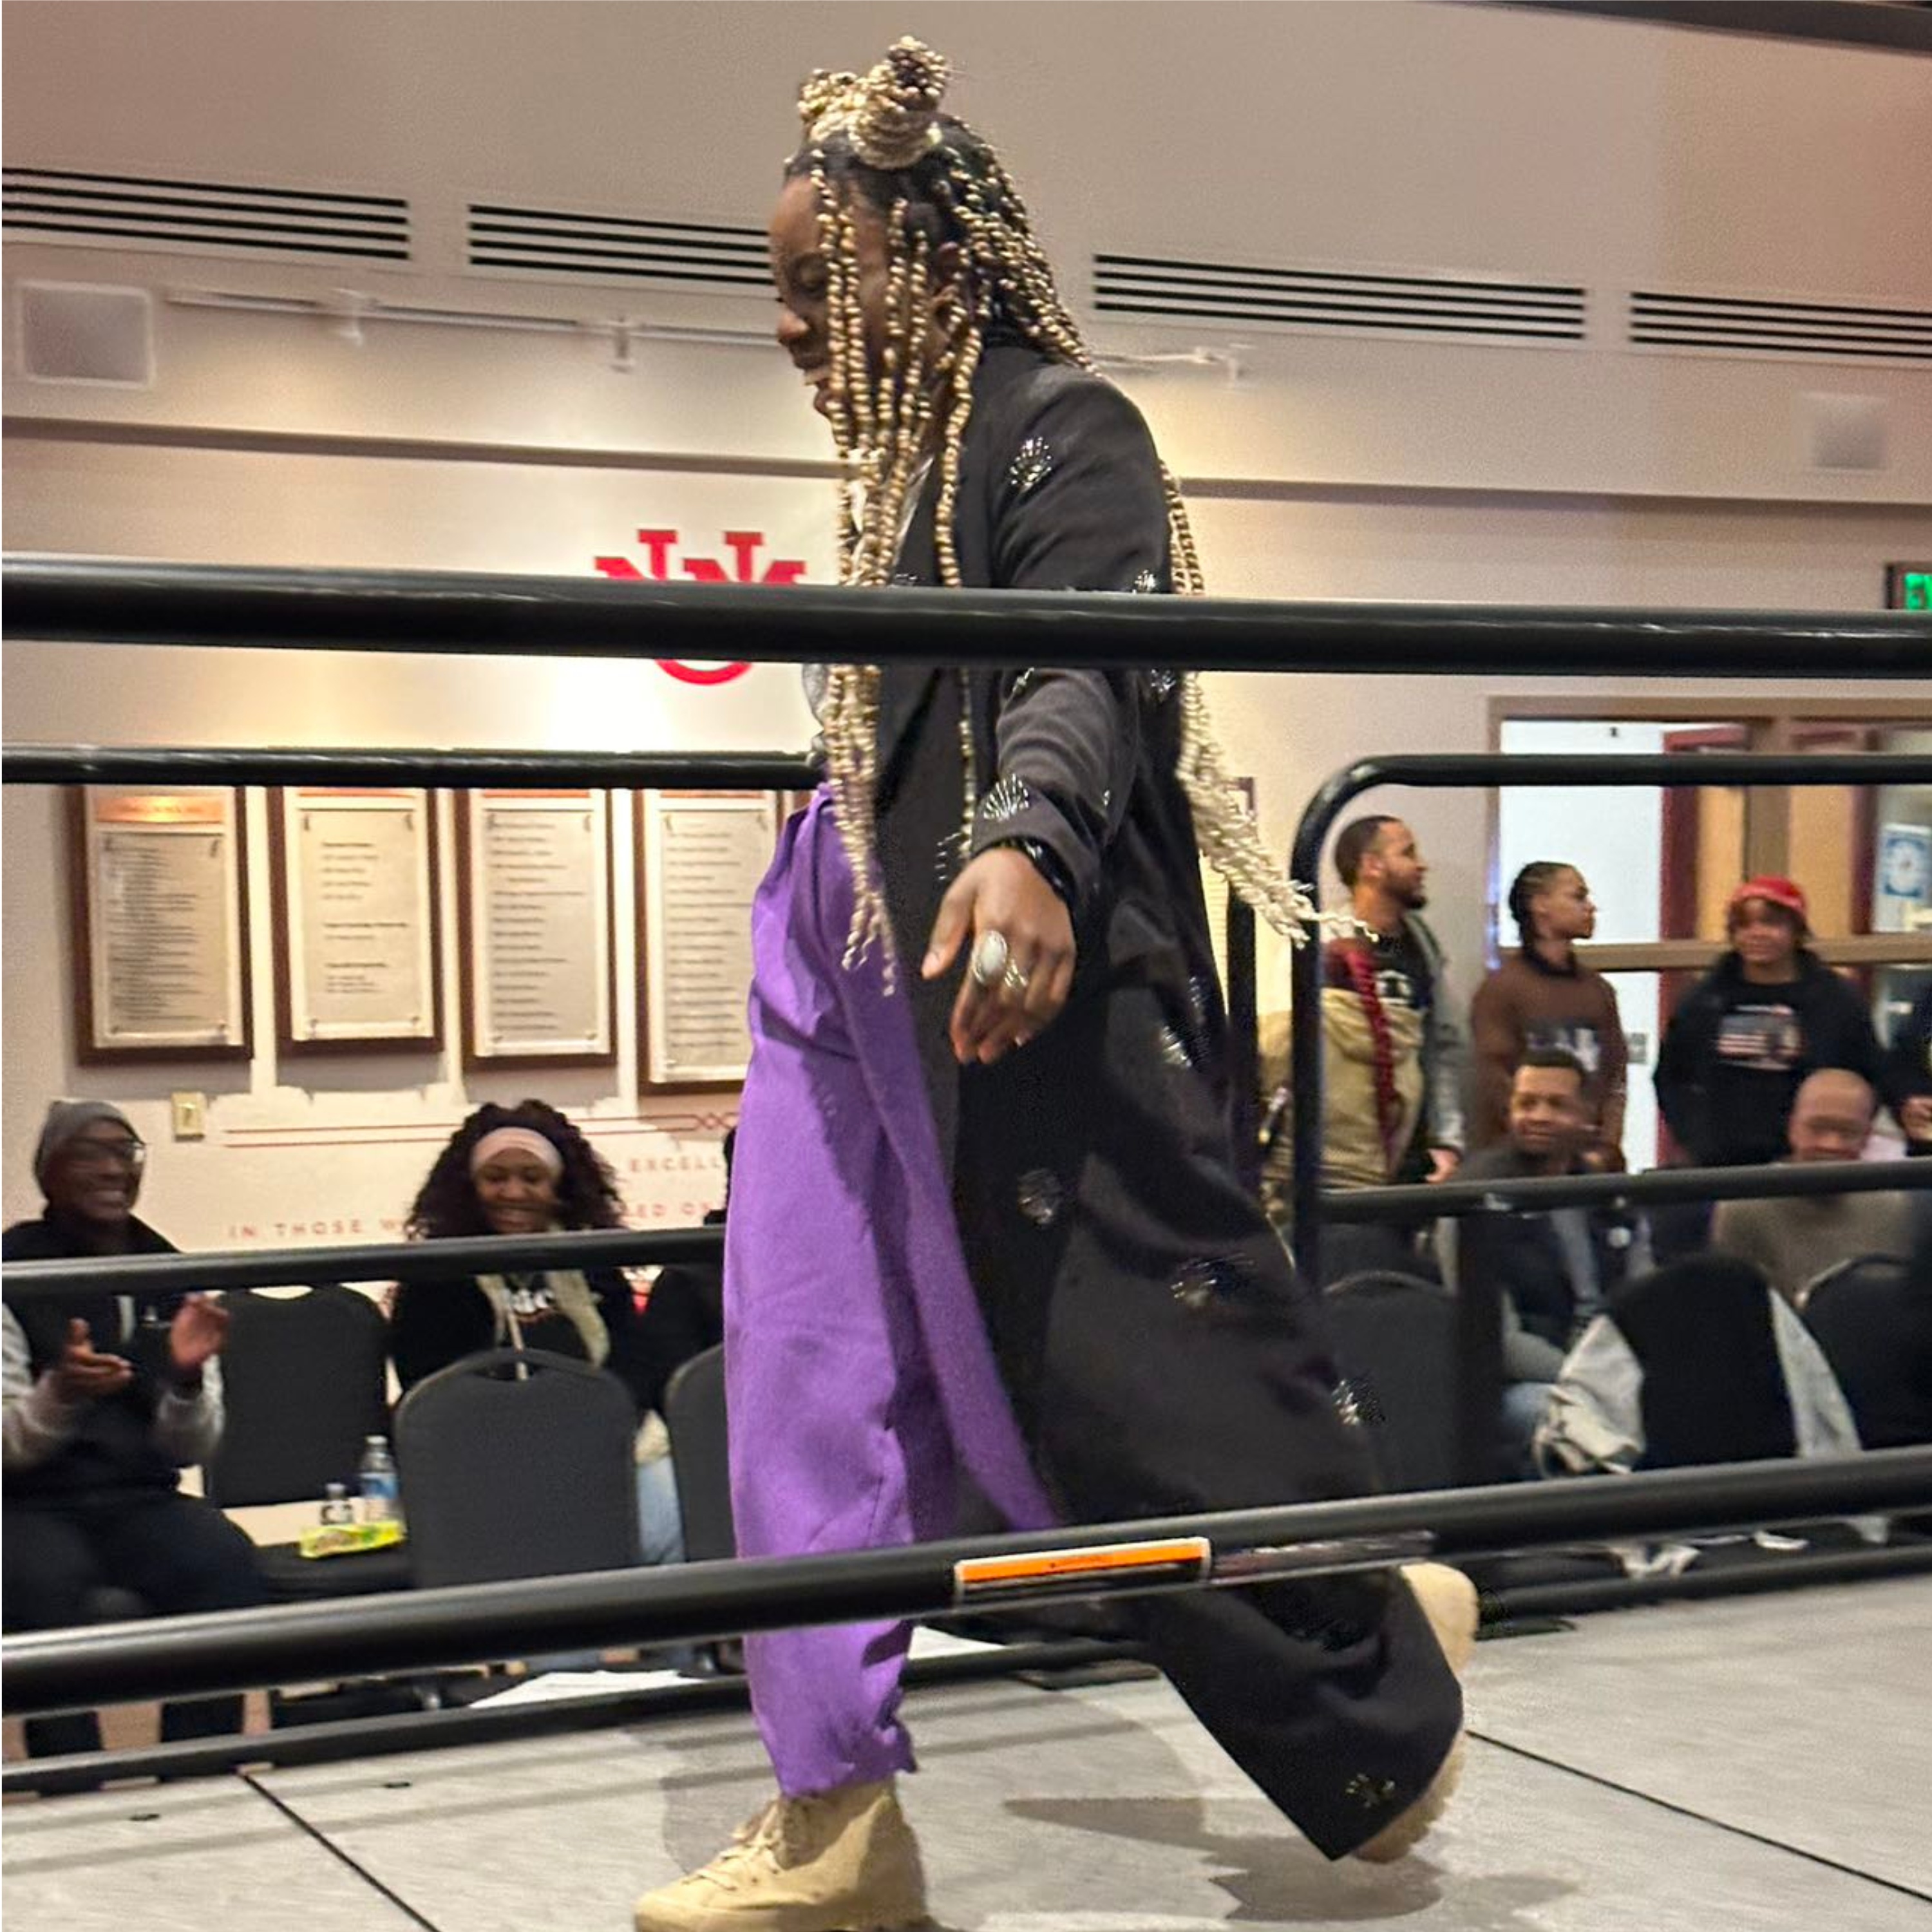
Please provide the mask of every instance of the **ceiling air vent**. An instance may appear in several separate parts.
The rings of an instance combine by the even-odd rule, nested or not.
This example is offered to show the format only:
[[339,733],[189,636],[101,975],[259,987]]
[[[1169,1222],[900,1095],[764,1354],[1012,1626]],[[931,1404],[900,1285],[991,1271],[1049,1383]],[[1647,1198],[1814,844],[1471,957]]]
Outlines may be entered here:
[[1582,286],[1436,274],[1242,266],[1113,254],[1095,255],[1093,305],[1098,314],[1195,323],[1209,321],[1258,326],[1490,341],[1582,341],[1586,333],[1586,296]]
[[10,166],[4,170],[4,221],[9,238],[95,247],[154,248],[197,254],[264,254],[281,256],[407,262],[410,250],[409,208],[402,198]]
[[1628,340],[1636,346],[1731,355],[1772,356],[1816,360],[1932,361],[1932,312],[1882,305],[1637,291],[1630,295],[1628,315]]
[[767,290],[770,286],[766,238],[760,229],[472,203],[468,212],[468,260],[470,268],[602,281],[644,281],[695,290],[724,286]]

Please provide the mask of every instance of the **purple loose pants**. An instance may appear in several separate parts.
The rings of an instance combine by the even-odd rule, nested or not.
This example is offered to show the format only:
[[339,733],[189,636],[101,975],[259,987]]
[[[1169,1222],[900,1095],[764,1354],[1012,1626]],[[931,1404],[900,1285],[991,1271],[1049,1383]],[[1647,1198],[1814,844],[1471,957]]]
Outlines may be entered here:
[[[753,1049],[739,1123],[725,1260],[726,1354],[733,1503],[740,1556],[756,1557],[856,1550],[933,1539],[951,1530],[960,1468],[1016,1528],[1042,1528],[1053,1520],[998,1374],[959,1241],[904,992],[889,995],[876,958],[851,970],[842,964],[853,890],[828,795],[822,791],[789,825],[754,907]],[[912,1765],[910,1744],[896,1714],[909,1624],[820,1627],[750,1636],[746,1646],[754,1711],[783,1791],[794,1796],[884,1778]]]

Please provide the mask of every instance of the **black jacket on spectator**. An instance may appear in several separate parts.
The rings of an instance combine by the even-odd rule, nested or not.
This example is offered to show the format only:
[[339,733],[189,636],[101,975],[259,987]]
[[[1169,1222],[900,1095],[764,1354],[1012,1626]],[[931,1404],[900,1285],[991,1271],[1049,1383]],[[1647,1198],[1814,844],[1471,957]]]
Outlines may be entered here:
[[[1880,1088],[1885,1102],[1896,1114],[1908,1099],[1932,1094],[1932,983],[1928,983],[1918,997],[1906,1018],[1900,1023],[1883,1059]],[[1932,1138],[1909,1142],[1908,1151],[1916,1154],[1932,1154]]]
[[[489,1351],[500,1346],[492,1305],[472,1278],[460,1277],[404,1283],[398,1288],[391,1316],[390,1348],[400,1384],[405,1391],[428,1376],[469,1354]],[[602,1365],[630,1388],[640,1413],[652,1405],[639,1348],[640,1324],[630,1284],[620,1270],[586,1270],[584,1276],[609,1336],[610,1354]],[[524,1346],[581,1360],[586,1358],[583,1340],[568,1318],[558,1318],[524,1330]]]
[[[10,1501],[39,1502],[142,1492],[171,1492],[178,1488],[179,1468],[152,1439],[157,1405],[166,1382],[170,1322],[183,1297],[176,1293],[136,1302],[130,1323],[118,1298],[108,1294],[80,1304],[9,1300],[8,1305],[27,1339],[35,1379],[58,1363],[72,1319],[85,1320],[96,1348],[123,1356],[134,1365],[135,1375],[116,1394],[87,1403],[78,1413],[74,1433],[60,1453],[29,1468],[9,1472],[4,1486]],[[50,1214],[9,1226],[0,1238],[0,1258],[8,1262],[81,1258],[85,1252]],[[175,1246],[142,1220],[130,1216],[128,1254],[177,1253]]]
[[1786,1127],[1798,1089],[1805,1078],[1822,1067],[1849,1069],[1879,1087],[1882,1054],[1859,992],[1808,951],[1799,951],[1794,980],[1777,985],[1756,985],[1744,980],[1738,956],[1731,952],[1682,1000],[1664,1034],[1654,1081],[1659,1103],[1671,1132],[1694,1165],[1716,1166],[1774,1162],[1787,1154]]
[[[1509,1298],[1525,1330],[1564,1352],[1570,1346],[1580,1310],[1564,1247],[1550,1213],[1477,1214],[1460,1218],[1456,1231],[1458,1281],[1486,1280]],[[1632,1217],[1611,1203],[1571,1211],[1584,1216],[1596,1268],[1599,1295],[1605,1302],[1623,1284],[1638,1232]],[[1471,1156],[1457,1171],[1457,1180],[1518,1179],[1539,1172],[1510,1142],[1502,1142]]]

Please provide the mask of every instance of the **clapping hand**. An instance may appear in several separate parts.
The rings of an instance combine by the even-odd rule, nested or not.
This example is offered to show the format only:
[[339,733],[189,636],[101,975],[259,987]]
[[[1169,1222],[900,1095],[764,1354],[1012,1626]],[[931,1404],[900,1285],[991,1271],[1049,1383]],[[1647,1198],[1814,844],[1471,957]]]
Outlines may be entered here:
[[90,1328],[86,1321],[76,1318],[69,1322],[67,1338],[58,1361],[50,1373],[60,1400],[68,1404],[97,1401],[118,1392],[130,1382],[134,1372],[132,1363],[122,1356],[97,1351],[93,1346]]
[[188,1295],[176,1313],[169,1330],[170,1355],[174,1371],[178,1379],[190,1382],[199,1377],[206,1363],[220,1351],[225,1342],[231,1317],[225,1305],[206,1294]]

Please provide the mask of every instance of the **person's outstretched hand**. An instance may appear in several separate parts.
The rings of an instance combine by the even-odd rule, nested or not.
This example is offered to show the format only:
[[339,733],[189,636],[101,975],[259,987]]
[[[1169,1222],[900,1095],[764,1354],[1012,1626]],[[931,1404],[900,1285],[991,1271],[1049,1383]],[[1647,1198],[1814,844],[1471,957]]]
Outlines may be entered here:
[[[1064,1008],[1072,985],[1076,955],[1072,923],[1065,904],[1024,852],[998,846],[971,860],[947,892],[937,915],[922,970],[927,980],[940,976],[964,951],[965,969],[950,1024],[950,1042],[961,1064],[991,1064],[1041,1032]],[[972,968],[982,941],[989,932],[1003,936],[1007,949],[1006,970],[988,984],[982,985]]]
[[58,1361],[50,1372],[60,1400],[68,1404],[96,1401],[118,1392],[130,1382],[134,1372],[131,1363],[123,1357],[95,1350],[88,1323],[77,1317],[69,1322],[67,1339]]

